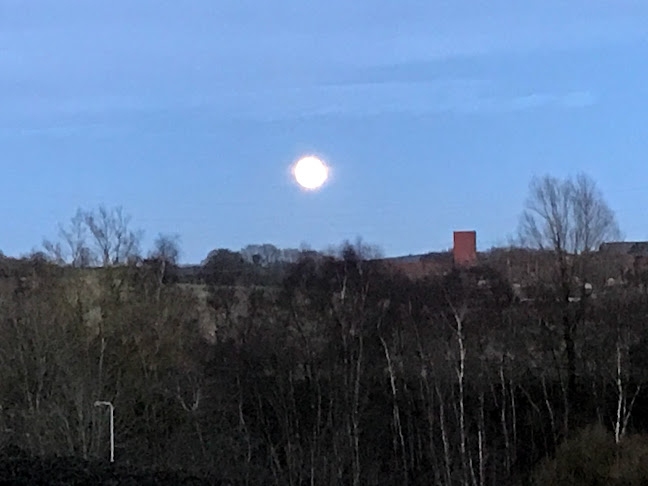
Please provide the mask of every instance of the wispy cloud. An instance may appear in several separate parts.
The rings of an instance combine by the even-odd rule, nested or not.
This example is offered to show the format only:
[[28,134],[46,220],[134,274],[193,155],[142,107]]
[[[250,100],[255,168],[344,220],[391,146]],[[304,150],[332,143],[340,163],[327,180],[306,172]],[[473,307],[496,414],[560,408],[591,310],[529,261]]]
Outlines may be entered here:
[[595,94],[588,90],[557,92],[538,92],[523,94],[503,93],[495,81],[473,79],[441,79],[428,82],[393,82],[314,85],[306,87],[270,87],[260,90],[233,90],[216,93],[196,93],[189,96],[176,94],[163,100],[149,97],[122,97],[102,96],[59,99],[55,98],[14,104],[11,108],[6,107],[5,116],[11,114],[12,119],[26,121],[12,129],[0,130],[0,134],[14,133],[19,135],[44,134],[64,136],[80,132],[97,135],[123,132],[128,124],[142,116],[148,117],[152,115],[179,116],[207,115],[212,118],[227,120],[235,119],[266,122],[324,117],[357,118],[385,115],[410,115],[415,116],[447,113],[470,116],[475,115],[495,116],[515,112],[541,110],[573,110],[594,105],[597,101]]
[[472,114],[495,115],[505,113],[546,109],[561,110],[582,108],[596,104],[596,96],[588,90],[559,93],[496,94],[493,83],[481,80],[455,80],[424,83],[376,83],[335,86],[318,86],[306,89],[265,92],[240,93],[221,108],[236,118],[247,118],[270,120],[317,117],[321,116],[362,117],[386,114],[404,114],[417,115],[451,113],[468,115]]
[[573,91],[562,93],[533,93],[524,95],[505,97],[488,97],[483,100],[484,104],[481,107],[481,111],[488,112],[508,112],[525,111],[541,109],[571,109],[584,108],[590,106],[595,105],[597,101],[596,96],[591,91]]

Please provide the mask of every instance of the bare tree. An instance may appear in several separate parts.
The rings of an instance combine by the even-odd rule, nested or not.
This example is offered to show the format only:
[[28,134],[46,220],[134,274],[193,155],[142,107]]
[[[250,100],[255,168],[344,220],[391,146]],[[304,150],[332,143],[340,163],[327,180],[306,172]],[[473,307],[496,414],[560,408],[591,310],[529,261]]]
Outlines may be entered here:
[[119,265],[127,262],[138,254],[141,233],[130,228],[130,216],[125,214],[121,207],[109,209],[101,205],[97,210],[84,213],[84,220],[92,236],[100,260],[104,266]]
[[157,281],[158,279],[157,291],[158,301],[161,294],[161,289],[166,277],[169,266],[177,265],[180,253],[179,240],[180,240],[179,235],[171,235],[159,234],[154,243],[154,249],[149,253],[149,257],[153,259],[157,262]]
[[78,209],[76,214],[71,219],[67,229],[62,226],[59,229],[59,234],[68,248],[71,260],[71,265],[81,267],[89,266],[93,257],[87,243],[88,229],[84,222],[84,214],[82,210]]
[[549,176],[533,179],[530,185],[529,196],[523,213],[519,230],[520,239],[524,246],[553,251],[560,255],[585,253],[597,249],[603,242],[620,237],[620,232],[613,212],[609,207],[596,183],[587,175],[579,174],[576,178],[562,180]]
[[55,242],[48,240],[44,240],[43,245],[46,251],[52,260],[59,264],[63,264],[68,263],[75,267],[86,267],[91,265],[94,261],[94,256],[88,245],[88,228],[85,221],[85,213],[79,208],[75,215],[70,220],[67,226],[59,225],[59,242]]
[[365,242],[362,238],[358,236],[353,243],[348,240],[344,241],[339,247],[332,249],[332,254],[343,259],[352,253],[358,260],[372,260],[380,258],[382,255],[381,249],[376,245]]
[[158,259],[169,264],[177,264],[180,256],[180,237],[176,234],[172,235],[164,234],[159,234],[154,243],[154,247],[149,254],[150,258]]
[[[556,285],[561,309],[563,338],[567,360],[567,370],[568,380],[565,400],[567,405],[573,401],[576,383],[576,366],[575,333],[578,321],[584,318],[586,296],[584,268],[587,254],[599,247],[604,241],[619,237],[619,229],[613,212],[609,207],[593,180],[584,174],[580,174],[574,179],[570,178],[562,180],[549,176],[533,179],[530,185],[530,191],[520,223],[519,232],[520,239],[524,246],[552,252],[556,263]],[[574,293],[575,277],[579,277],[581,287],[579,296],[580,302],[576,318],[569,309]],[[581,275],[575,275],[578,267],[581,271]],[[575,265],[578,255],[580,266]]]
[[85,267],[98,263],[104,266],[123,264],[138,256],[141,232],[130,228],[130,216],[125,214],[121,207],[109,209],[101,206],[93,211],[78,209],[76,213],[70,220],[67,226],[59,225],[59,242],[44,240],[43,245],[49,260],[59,264],[69,264],[75,267]]
[[56,264],[62,265],[66,263],[66,260],[62,246],[59,242],[54,242],[45,238],[43,241],[43,247],[48,258],[52,262]]

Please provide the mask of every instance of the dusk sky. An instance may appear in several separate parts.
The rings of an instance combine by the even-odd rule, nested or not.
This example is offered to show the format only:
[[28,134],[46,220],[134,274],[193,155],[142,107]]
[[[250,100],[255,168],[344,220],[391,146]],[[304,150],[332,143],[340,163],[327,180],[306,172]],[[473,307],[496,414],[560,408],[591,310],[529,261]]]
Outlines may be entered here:
[[[277,0],[155,0],[0,0],[0,166],[2,170],[0,250],[15,257],[56,236],[58,223],[68,221],[78,207],[121,206],[133,216],[133,225],[144,230],[144,250],[159,232],[180,234],[183,262],[199,262],[215,247],[238,249],[250,243],[272,243],[280,247],[299,247],[302,241],[317,249],[361,236],[390,256],[449,249],[454,229],[476,229],[480,250],[504,243],[515,233],[531,177],[548,173],[560,177],[584,171],[599,183],[627,239],[648,239],[648,2],[644,0],[441,1],[433,0]],[[305,153],[321,156],[332,168],[331,180],[319,191],[304,192],[291,180],[290,165]]]

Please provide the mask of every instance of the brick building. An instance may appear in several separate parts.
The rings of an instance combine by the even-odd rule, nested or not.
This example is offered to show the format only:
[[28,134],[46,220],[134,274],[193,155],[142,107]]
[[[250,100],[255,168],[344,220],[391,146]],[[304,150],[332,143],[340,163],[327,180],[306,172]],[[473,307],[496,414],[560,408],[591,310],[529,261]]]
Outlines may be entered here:
[[456,265],[462,267],[475,265],[477,261],[476,238],[476,231],[455,231],[453,235],[453,260]]

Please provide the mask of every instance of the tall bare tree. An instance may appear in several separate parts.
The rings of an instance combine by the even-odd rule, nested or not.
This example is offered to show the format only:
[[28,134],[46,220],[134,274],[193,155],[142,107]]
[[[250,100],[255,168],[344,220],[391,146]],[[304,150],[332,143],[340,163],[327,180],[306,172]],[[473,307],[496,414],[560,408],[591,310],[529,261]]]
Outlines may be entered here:
[[614,213],[610,208],[593,180],[585,174],[581,173],[574,178],[561,180],[551,176],[545,176],[533,179],[530,185],[529,194],[521,220],[519,234],[524,246],[553,251],[562,256],[590,252],[598,248],[601,243],[619,237],[620,233]]
[[[569,178],[562,180],[549,176],[533,179],[530,185],[528,199],[520,221],[519,232],[520,239],[524,246],[552,252],[554,256],[557,270],[556,281],[561,312],[563,338],[567,362],[567,377],[566,406],[573,401],[576,384],[576,365],[575,334],[578,321],[583,319],[586,294],[584,286],[586,275],[576,275],[576,268],[583,270],[587,254],[599,247],[601,243],[619,237],[619,228],[614,215],[594,181],[586,174],[580,174],[575,178]],[[579,312],[574,315],[569,308],[574,296],[580,298]],[[575,277],[579,277],[581,288],[579,294],[575,295],[574,289]],[[582,264],[577,266],[576,261]]]

